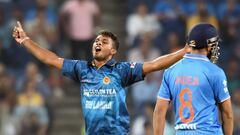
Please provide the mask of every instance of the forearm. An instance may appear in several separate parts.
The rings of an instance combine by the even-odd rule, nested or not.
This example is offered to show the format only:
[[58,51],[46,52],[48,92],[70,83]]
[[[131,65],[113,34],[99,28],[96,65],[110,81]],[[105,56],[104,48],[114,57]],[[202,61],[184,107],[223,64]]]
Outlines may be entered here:
[[229,99],[227,99],[227,100],[219,104],[219,108],[221,113],[222,123],[224,135],[232,135],[233,133],[233,113],[231,104],[231,100]]
[[153,123],[154,135],[163,135],[164,131],[165,123],[165,117],[160,117],[162,116],[158,114],[160,113],[156,110],[155,109],[153,116],[154,114],[153,119]]
[[160,99],[157,100],[157,101],[153,115],[153,121],[154,135],[163,135],[164,131],[165,123],[165,118],[169,104],[169,101]]
[[154,64],[156,68],[155,70],[159,70],[167,68],[181,59],[182,59],[185,53],[185,49],[182,49],[178,51],[167,55],[165,55],[154,60],[153,59],[153,64]]
[[155,59],[149,62],[145,62],[143,66],[143,71],[144,75],[145,75],[151,72],[160,70],[168,68],[170,66],[178,61],[183,58],[183,57],[186,52],[185,48],[183,49],[182,49],[176,52],[162,56]]
[[228,116],[226,114],[222,114],[222,118],[223,124],[222,123],[224,135],[232,135],[233,133],[233,116],[232,115]]
[[61,69],[63,61],[63,59],[59,57],[54,53],[44,48],[42,48],[36,43],[30,39],[26,39],[28,40],[25,40],[22,44],[24,47],[38,59],[42,62],[48,65],[55,67],[59,69]]

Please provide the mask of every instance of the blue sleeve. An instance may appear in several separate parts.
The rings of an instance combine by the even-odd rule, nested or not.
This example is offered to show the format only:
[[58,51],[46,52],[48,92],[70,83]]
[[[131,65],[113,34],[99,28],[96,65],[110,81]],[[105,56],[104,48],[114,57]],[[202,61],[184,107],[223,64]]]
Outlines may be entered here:
[[121,63],[118,65],[117,66],[121,76],[122,82],[123,86],[127,86],[139,81],[143,80],[144,78],[142,71],[143,65],[143,63],[129,62],[123,62],[125,63]]
[[82,69],[85,63],[83,61],[75,60],[70,60],[64,59],[63,65],[62,68],[62,73],[63,75],[68,77],[76,81],[79,81],[80,76],[80,72]]
[[170,100],[168,101],[172,100],[171,92],[170,91],[169,84],[168,80],[167,71],[164,71],[162,82],[158,93],[158,98],[168,100]]
[[223,70],[222,70],[213,78],[214,80],[214,85],[213,85],[215,100],[216,98],[217,103],[223,102],[224,101],[230,97],[227,85],[227,80],[225,74]]

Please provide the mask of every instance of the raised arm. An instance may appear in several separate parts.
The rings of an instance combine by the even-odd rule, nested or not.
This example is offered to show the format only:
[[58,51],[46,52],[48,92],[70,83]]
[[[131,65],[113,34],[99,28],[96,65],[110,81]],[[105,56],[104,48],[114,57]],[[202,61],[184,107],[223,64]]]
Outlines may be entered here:
[[163,135],[164,131],[165,123],[165,119],[167,111],[169,105],[169,101],[161,99],[158,99],[156,104],[153,116],[153,123],[154,135]]
[[187,44],[184,48],[176,52],[166,55],[164,55],[153,60],[148,62],[144,62],[143,67],[143,75],[145,75],[151,72],[161,70],[167,68],[178,61],[183,58],[184,54],[190,51],[190,46],[189,48]]
[[63,58],[61,58],[54,53],[44,48],[42,48],[36,43],[29,38],[24,31],[20,23],[21,22],[17,22],[17,24],[14,28],[12,35],[18,43],[28,49],[30,53],[31,53],[38,59],[42,62],[46,64],[58,68],[56,69],[61,69],[63,64]]
[[227,100],[219,104],[219,108],[221,113],[222,121],[222,123],[224,135],[232,135],[233,133],[233,114],[232,110],[231,101],[232,100],[228,99]]

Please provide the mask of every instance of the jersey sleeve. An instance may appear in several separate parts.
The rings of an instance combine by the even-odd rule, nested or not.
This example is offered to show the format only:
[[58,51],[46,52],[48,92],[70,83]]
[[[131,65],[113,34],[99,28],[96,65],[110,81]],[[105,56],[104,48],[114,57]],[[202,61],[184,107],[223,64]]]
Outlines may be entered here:
[[122,63],[118,65],[118,69],[119,69],[123,85],[126,86],[130,85],[136,82],[140,81],[144,79],[144,76],[142,72],[143,64],[144,63],[129,62],[126,62]]
[[214,95],[217,102],[219,103],[223,102],[229,98],[230,98],[230,96],[227,85],[227,81],[226,76],[223,70],[221,70],[216,76],[215,78],[214,76]]
[[172,100],[172,97],[170,91],[168,79],[167,71],[164,71],[162,82],[158,93],[158,98],[161,99],[168,100],[168,101]]
[[84,63],[78,60],[72,60],[64,59],[62,70],[62,74],[67,77],[76,81],[79,81],[80,76],[80,72],[82,68]]

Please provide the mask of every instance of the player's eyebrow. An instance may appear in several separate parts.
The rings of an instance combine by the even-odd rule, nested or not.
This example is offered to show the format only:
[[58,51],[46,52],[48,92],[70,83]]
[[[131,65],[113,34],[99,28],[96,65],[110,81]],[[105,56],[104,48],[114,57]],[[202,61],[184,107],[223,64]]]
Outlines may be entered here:
[[97,38],[96,37],[95,42],[100,40],[101,39]]
[[106,38],[103,39],[104,42],[108,42],[108,39]]

